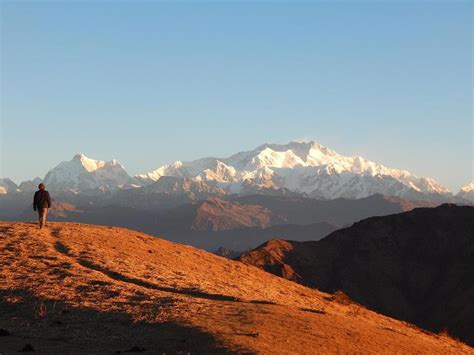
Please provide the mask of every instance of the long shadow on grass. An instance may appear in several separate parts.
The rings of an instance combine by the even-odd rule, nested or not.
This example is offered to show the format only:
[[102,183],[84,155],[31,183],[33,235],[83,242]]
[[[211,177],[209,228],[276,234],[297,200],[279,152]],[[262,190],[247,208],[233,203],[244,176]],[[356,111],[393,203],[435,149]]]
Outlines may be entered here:
[[146,351],[153,353],[181,353],[204,354],[249,353],[248,350],[237,348],[230,349],[222,344],[211,334],[194,327],[173,322],[159,323],[134,322],[128,314],[119,311],[101,312],[87,307],[73,308],[62,302],[45,301],[32,295],[27,290],[0,290],[0,324],[11,333],[12,338],[17,342],[6,343],[7,337],[0,337],[0,349],[10,343],[11,351],[16,351],[27,343],[31,344],[35,350],[41,353],[110,353]]
[[146,281],[135,278],[130,277],[108,269],[84,259],[79,260],[80,265],[96,271],[100,272],[113,279],[119,281],[133,284],[139,286],[147,288],[161,291],[187,295],[192,297],[208,299],[214,300],[229,301],[238,302],[241,300],[236,297],[226,295],[209,293],[194,289],[181,289],[157,285]]

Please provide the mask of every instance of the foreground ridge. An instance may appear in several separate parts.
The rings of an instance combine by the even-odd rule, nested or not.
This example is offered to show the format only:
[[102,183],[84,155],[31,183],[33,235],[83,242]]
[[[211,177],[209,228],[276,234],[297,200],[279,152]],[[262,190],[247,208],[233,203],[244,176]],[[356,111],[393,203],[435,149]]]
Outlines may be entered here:
[[375,313],[353,303],[341,294],[329,295],[291,282],[239,262],[225,259],[192,247],[169,242],[127,229],[68,223],[53,223],[40,232],[32,223],[0,223],[0,324],[12,335],[0,337],[0,348],[8,352],[17,351],[28,344],[39,352],[79,352],[98,353],[128,350],[209,353],[242,352],[261,353],[306,353],[310,348],[320,353],[349,352],[379,353],[384,352],[413,353],[472,353],[473,349],[446,336],[428,333],[408,324]]

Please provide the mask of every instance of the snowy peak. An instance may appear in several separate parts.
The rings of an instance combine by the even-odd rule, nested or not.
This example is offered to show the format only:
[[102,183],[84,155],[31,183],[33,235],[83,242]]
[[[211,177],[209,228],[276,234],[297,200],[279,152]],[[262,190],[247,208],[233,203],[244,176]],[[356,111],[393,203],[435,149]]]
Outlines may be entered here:
[[137,175],[136,178],[141,181],[148,182],[158,181],[162,176],[173,176],[177,177],[181,175],[177,174],[179,170],[183,165],[182,161],[177,161],[173,163],[168,165],[163,166],[149,173],[141,174]]
[[281,151],[276,151],[269,147],[267,147],[254,157],[246,167],[247,169],[254,168],[293,168],[297,166],[305,166],[306,164],[304,160],[303,160],[291,150]]
[[335,158],[340,157],[336,152],[314,141],[308,142],[291,142],[285,145],[266,143],[255,150],[260,152],[263,156],[271,156],[275,158],[274,160],[270,159],[266,160],[271,164],[266,164],[267,167],[288,168],[292,168],[298,165],[305,166],[318,166],[327,164]]
[[267,143],[258,147],[254,151],[241,152],[222,160],[227,164],[234,167],[239,170],[248,170],[266,167],[283,168],[292,168],[298,165],[305,166],[309,154],[313,145],[318,145],[314,142],[305,143],[291,142],[289,144],[283,145]]
[[99,189],[103,191],[107,190],[120,188],[130,184],[133,182],[131,178],[127,173],[122,165],[117,160],[108,161],[96,160],[88,157],[83,154],[76,154],[71,161],[63,162],[48,172],[45,178],[45,182],[48,188],[52,190],[66,190],[76,192]]
[[19,188],[16,183],[14,183],[11,179],[7,178],[0,178],[0,195],[4,195],[17,192],[19,191]]
[[459,197],[472,203],[474,203],[474,181],[472,181],[472,182],[465,186],[461,188],[461,189],[457,195],[457,197]]
[[461,192],[470,192],[474,191],[474,181],[472,181],[472,182],[465,186],[461,188]]
[[116,160],[115,159],[108,162],[105,161],[92,159],[81,153],[79,153],[74,156],[72,161],[83,166],[87,171],[91,173],[99,170],[113,167],[117,166],[122,169],[124,169],[122,165]]
[[155,182],[147,186],[143,187],[143,191],[148,194],[153,194],[158,193],[165,194],[184,195],[188,195],[194,199],[194,197],[199,198],[205,198],[211,195],[221,196],[229,193],[227,191],[217,186],[211,185],[197,179],[169,176],[162,176]]
[[217,160],[208,168],[204,169],[197,179],[201,179],[204,181],[228,182],[234,182],[237,174],[236,170],[234,167],[226,165],[226,164],[218,160]]
[[422,199],[429,195],[441,195],[440,198],[450,194],[447,188],[430,178],[418,177],[405,170],[393,169],[358,156],[344,156],[314,141],[308,142],[291,142],[286,145],[267,143],[251,151],[240,152],[227,158],[206,158],[188,162],[178,161],[172,164],[163,166],[150,173],[138,175],[137,179],[148,185],[163,176],[185,177],[199,181],[214,182],[233,193],[241,193],[243,188],[247,189],[252,186],[257,189],[288,190],[292,192],[306,194],[313,197],[329,199],[342,197],[349,198],[361,198],[377,193],[394,195],[409,199]]

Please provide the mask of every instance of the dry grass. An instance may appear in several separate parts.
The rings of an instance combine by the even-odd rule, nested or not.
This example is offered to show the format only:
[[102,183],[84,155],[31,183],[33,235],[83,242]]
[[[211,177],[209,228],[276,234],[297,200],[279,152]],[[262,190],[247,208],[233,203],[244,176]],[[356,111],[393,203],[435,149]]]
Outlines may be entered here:
[[0,325],[13,335],[0,338],[0,351],[15,352],[28,343],[38,351],[49,353],[109,353],[136,349],[156,353],[223,353],[227,352],[292,354],[297,353],[425,353],[429,354],[472,353],[473,349],[444,335],[435,335],[364,309],[341,295],[333,297],[277,277],[242,263],[225,259],[188,246],[176,244],[125,229],[66,223],[52,223],[44,230],[38,230],[35,225],[26,223],[0,223]]

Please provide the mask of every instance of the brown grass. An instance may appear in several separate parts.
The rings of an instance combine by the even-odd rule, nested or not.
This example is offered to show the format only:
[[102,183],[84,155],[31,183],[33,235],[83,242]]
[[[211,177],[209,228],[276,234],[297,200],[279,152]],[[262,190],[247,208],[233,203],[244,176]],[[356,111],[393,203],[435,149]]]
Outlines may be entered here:
[[33,223],[0,223],[0,324],[13,335],[0,338],[0,351],[16,352],[29,342],[39,353],[108,353],[133,349],[153,353],[224,353],[228,352],[281,354],[308,353],[416,353],[437,354],[472,353],[473,349],[444,335],[425,333],[414,327],[364,309],[342,295],[330,296],[269,274],[239,262],[228,260],[189,246],[176,244],[125,229],[66,223],[52,223],[44,230],[39,231]]

